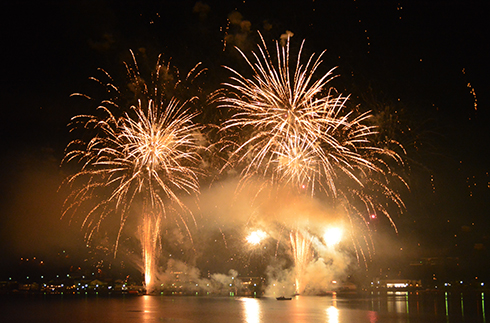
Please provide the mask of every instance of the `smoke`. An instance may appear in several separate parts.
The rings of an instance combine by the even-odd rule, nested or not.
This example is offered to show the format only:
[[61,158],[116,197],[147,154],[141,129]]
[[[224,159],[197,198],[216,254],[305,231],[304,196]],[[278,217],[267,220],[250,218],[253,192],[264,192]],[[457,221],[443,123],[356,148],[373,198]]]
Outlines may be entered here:
[[295,281],[294,268],[288,267],[285,260],[280,260],[273,264],[272,264],[267,267],[266,274],[268,284],[265,290],[265,296],[276,296],[293,295],[296,289],[295,286]]
[[198,14],[200,19],[203,20],[207,18],[210,11],[210,6],[207,4],[200,1],[199,1],[197,2],[196,2],[193,8],[193,13],[194,13]]
[[59,170],[58,161],[52,149],[35,147],[37,148],[27,148],[23,151],[12,152],[8,156],[2,156],[0,164],[3,169],[9,169],[8,178],[4,177],[0,185],[1,196],[0,201],[0,239],[2,246],[7,246],[3,250],[4,256],[12,254],[24,256],[36,256],[55,254],[66,248],[70,249],[76,247],[81,236],[78,227],[68,226],[69,219],[60,220],[60,211],[63,201],[57,192],[62,176]]
[[247,49],[252,47],[254,43],[250,40],[250,36],[252,32],[252,25],[250,21],[244,19],[241,13],[237,11],[232,11],[228,16],[228,20],[229,24],[226,29],[225,40],[224,38],[225,43],[230,45],[237,46],[242,49]]
[[156,289],[159,290],[181,294],[198,294],[227,295],[231,290],[235,293],[239,292],[242,288],[241,282],[237,277],[239,273],[235,270],[231,270],[226,274],[216,273],[208,276],[208,278],[202,277],[200,270],[181,261],[173,259],[169,259],[167,263],[165,271],[156,273],[154,277],[156,281]]
[[[340,283],[346,280],[351,266],[354,260],[351,254],[347,253],[341,249],[333,247],[327,247],[317,236],[308,237],[311,241],[311,250],[316,256],[312,261],[308,263],[304,271],[300,273],[294,265],[290,266],[284,261],[268,266],[266,274],[268,283],[265,293],[266,296],[273,296],[292,295],[296,293],[300,293],[304,295],[316,295],[339,289]],[[300,275],[301,286],[298,290],[298,275]]]
[[[290,295],[295,293],[298,275],[301,275],[302,285],[301,294],[316,294],[335,289],[332,280],[343,281],[348,274],[354,258],[349,248],[349,241],[343,241],[339,246],[328,246],[323,236],[327,228],[334,226],[347,231],[348,225],[344,222],[345,216],[342,211],[328,205],[317,199],[306,194],[297,194],[289,189],[273,187],[262,182],[248,182],[244,184],[234,178],[217,182],[210,187],[202,189],[199,199],[183,201],[190,207],[189,212],[194,215],[196,224],[189,224],[191,239],[184,234],[182,227],[170,227],[163,231],[162,254],[168,255],[156,278],[158,285],[168,291],[179,285],[180,292],[195,293],[227,294],[230,289],[239,291],[241,287],[236,277],[262,276],[266,278],[265,294],[269,296]],[[303,271],[299,273],[291,250],[290,231],[301,230],[310,242],[311,262],[306,263]],[[256,230],[263,230],[267,235],[259,244],[247,243],[247,235]]]
[[281,34],[280,39],[280,44],[282,47],[286,46],[287,43],[290,38],[294,36],[294,33],[288,30],[283,34]]
[[349,272],[349,269],[354,260],[352,256],[343,252],[334,250],[334,251],[328,254],[320,256],[318,259],[310,263],[307,268],[305,278],[306,286],[304,292],[306,294],[317,294],[327,291],[336,290],[341,282],[346,280]]

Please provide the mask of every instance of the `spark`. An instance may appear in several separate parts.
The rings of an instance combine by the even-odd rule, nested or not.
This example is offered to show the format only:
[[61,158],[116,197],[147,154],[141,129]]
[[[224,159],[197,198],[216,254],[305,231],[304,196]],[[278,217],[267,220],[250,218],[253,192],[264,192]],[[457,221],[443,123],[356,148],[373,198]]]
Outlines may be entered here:
[[470,92],[472,95],[474,99],[474,110],[477,111],[477,98],[475,89],[472,87],[471,83],[468,82],[467,86],[470,90]]

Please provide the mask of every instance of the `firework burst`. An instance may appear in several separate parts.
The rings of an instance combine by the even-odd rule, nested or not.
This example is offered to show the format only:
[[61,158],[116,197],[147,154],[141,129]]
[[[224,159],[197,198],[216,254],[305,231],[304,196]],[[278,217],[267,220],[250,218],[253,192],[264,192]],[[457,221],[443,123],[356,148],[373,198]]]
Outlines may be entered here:
[[284,48],[276,43],[277,65],[274,64],[263,39],[263,47],[259,46],[260,55],[253,53],[254,61],[249,60],[244,53],[240,52],[254,72],[253,79],[248,79],[232,69],[228,68],[233,73],[232,82],[225,85],[234,90],[235,95],[222,98],[222,107],[232,108],[235,112],[230,119],[224,122],[223,131],[237,129],[252,132],[248,139],[235,146],[229,163],[247,163],[242,172],[242,177],[247,179],[255,175],[261,175],[272,178],[274,182],[309,186],[312,190],[316,184],[336,196],[339,172],[361,184],[357,170],[379,171],[378,167],[365,155],[377,152],[384,153],[380,148],[369,146],[369,137],[375,134],[375,128],[362,123],[369,117],[368,113],[354,117],[352,111],[346,111],[345,103],[348,98],[337,94],[333,89],[326,89],[328,83],[333,77],[333,69],[315,80],[314,76],[322,61],[323,53],[316,57],[312,55],[305,65],[301,63],[302,44],[295,67],[291,69],[289,62],[290,53],[289,40]]
[[[67,183],[74,189],[66,201],[63,215],[70,212],[74,213],[82,207],[89,207],[81,227],[87,229],[86,240],[91,240],[93,234],[99,230],[104,219],[111,215],[117,215],[119,219],[119,227],[114,249],[116,253],[123,226],[131,213],[139,217],[146,281],[150,282],[149,275],[154,266],[155,254],[162,219],[175,204],[182,210],[187,209],[179,197],[181,193],[189,194],[197,192],[199,188],[197,165],[200,159],[200,126],[192,122],[197,114],[190,112],[189,100],[181,104],[176,98],[167,99],[166,93],[169,77],[169,65],[164,65],[159,58],[152,76],[151,88],[142,78],[133,54],[134,67],[126,64],[130,92],[134,94],[135,104],[129,104],[122,99],[122,92],[112,82],[107,85],[108,92],[114,95],[113,99],[101,101],[97,109],[98,115],[79,115],[74,117],[71,124],[73,129],[83,128],[83,135],[90,137],[87,141],[77,139],[69,143],[63,163],[76,161],[82,165],[81,170],[68,178]],[[180,216],[183,223],[187,227],[186,221]],[[143,206],[136,210],[136,205]]]
[[267,235],[264,231],[260,230],[257,230],[252,232],[246,237],[246,241],[250,244],[255,245],[261,244],[260,243],[263,239],[267,237]]
[[395,225],[388,211],[389,206],[393,205],[399,210],[403,210],[404,205],[398,193],[392,188],[395,181],[406,185],[405,181],[393,169],[394,165],[403,166],[403,160],[395,150],[389,148],[390,139],[380,143],[377,138],[377,128],[370,120],[370,112],[361,113],[347,106],[348,97],[341,95],[328,85],[334,77],[332,69],[321,75],[319,70],[324,52],[319,55],[312,54],[304,64],[301,59],[304,41],[301,45],[295,64],[290,64],[290,44],[289,39],[283,47],[276,41],[276,55],[274,60],[261,36],[262,44],[250,59],[238,49],[253,73],[252,78],[247,78],[231,68],[226,68],[234,74],[226,85],[229,91],[221,97],[221,107],[228,108],[232,111],[232,117],[223,123],[222,131],[230,135],[223,140],[226,148],[230,149],[230,159],[225,167],[236,166],[241,168],[242,184],[253,178],[264,179],[275,186],[285,186],[314,195],[322,194],[326,198],[343,207],[352,227],[365,232],[360,235],[351,232],[357,252],[367,259],[360,245],[368,246],[368,253],[372,241],[370,237],[369,215],[378,213],[386,216],[396,230]]

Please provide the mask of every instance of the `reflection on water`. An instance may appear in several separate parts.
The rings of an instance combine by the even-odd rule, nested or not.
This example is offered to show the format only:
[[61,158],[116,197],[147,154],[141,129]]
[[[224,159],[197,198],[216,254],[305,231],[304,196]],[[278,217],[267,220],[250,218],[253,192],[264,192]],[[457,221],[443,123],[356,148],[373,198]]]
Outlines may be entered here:
[[145,322],[150,322],[151,320],[151,315],[152,311],[151,309],[152,305],[151,296],[147,295],[143,295],[142,297],[141,295],[142,305],[142,313],[143,313],[142,317],[142,321]]
[[387,298],[387,306],[388,312],[402,313],[409,314],[408,293],[409,292],[403,291],[404,292],[398,291],[396,292],[389,292],[388,291],[387,296],[393,296]]
[[241,298],[240,300],[242,301],[245,320],[246,323],[260,323],[261,312],[261,308],[259,302],[259,300],[255,298]]
[[342,323],[359,322],[376,323],[393,322],[400,323],[419,322],[426,323],[481,322],[486,323],[485,293],[476,292],[418,293],[397,292],[366,295],[332,295],[320,297],[312,297],[298,296],[288,301],[278,301],[274,298],[204,297],[136,296],[124,298],[97,297],[79,298],[5,298],[0,301],[1,323],[18,322],[64,322],[116,322],[120,323],[137,322],[185,322],[222,323],[226,322],[249,323],[283,322],[302,323]]
[[[367,309],[381,313],[392,313],[397,314],[400,318],[404,313],[406,316],[406,322],[415,317],[425,318],[432,317],[439,322],[482,322],[486,323],[485,300],[485,292],[453,292],[435,293],[413,292],[394,292],[385,294],[375,295],[371,300]],[[363,304],[361,307],[366,308]],[[423,321],[429,321],[424,319]]]
[[481,296],[481,305],[483,317],[483,322],[486,322],[485,308],[485,304],[484,299],[485,294],[482,291]]
[[330,323],[339,323],[339,310],[334,306],[330,306],[330,307],[326,309],[327,317],[327,322]]
[[369,323],[374,323],[378,322],[378,317],[377,312],[372,311],[368,311],[367,316],[367,317],[369,321]]

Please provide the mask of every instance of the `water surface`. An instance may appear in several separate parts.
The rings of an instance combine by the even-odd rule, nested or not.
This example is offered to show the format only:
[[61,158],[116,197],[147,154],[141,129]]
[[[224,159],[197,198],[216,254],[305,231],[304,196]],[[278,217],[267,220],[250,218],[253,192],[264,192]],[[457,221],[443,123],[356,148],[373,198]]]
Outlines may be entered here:
[[224,322],[251,323],[274,322],[314,323],[381,322],[486,322],[485,303],[485,293],[441,293],[435,294],[417,293],[400,293],[388,295],[360,295],[314,297],[298,296],[288,301],[278,301],[274,298],[216,297],[190,297],[148,296],[116,297],[47,297],[4,298],[0,304],[0,316],[2,322],[116,322],[120,323],[135,322],[200,322],[219,323]]

